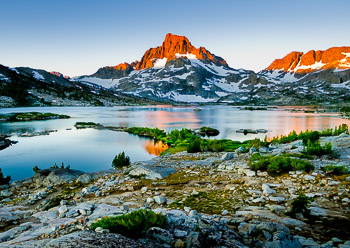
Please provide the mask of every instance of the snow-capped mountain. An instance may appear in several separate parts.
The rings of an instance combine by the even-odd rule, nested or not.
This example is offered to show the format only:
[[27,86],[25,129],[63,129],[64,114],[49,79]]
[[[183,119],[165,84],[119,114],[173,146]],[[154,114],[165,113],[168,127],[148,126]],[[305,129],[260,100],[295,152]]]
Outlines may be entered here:
[[90,86],[77,82],[73,82],[68,80],[62,76],[44,70],[21,67],[11,68],[1,65],[0,66],[0,107],[29,106],[88,106],[95,105],[99,106],[107,105],[107,106],[124,104],[145,102],[144,100],[135,97],[114,92],[103,88]]
[[[15,100],[17,105],[26,104],[57,104],[57,98],[62,98],[59,104],[67,106],[69,100],[88,102],[95,105],[108,105],[128,103],[152,102],[185,103],[197,103],[222,102],[236,104],[301,104],[335,103],[350,100],[350,47],[334,47],[324,51],[292,52],[281,59],[275,59],[269,67],[257,73],[247,70],[230,68],[224,59],[213,54],[204,47],[195,48],[186,37],[171,34],[167,34],[162,45],[155,48],[148,49],[139,61],[100,68],[97,72],[89,76],[83,76],[67,79],[60,73],[21,67],[11,69],[6,67],[0,67],[0,96],[11,97],[22,96]],[[23,88],[26,92],[12,93],[13,88]],[[17,87],[13,87],[14,82],[21,82]]]
[[313,102],[333,102],[350,99],[350,47],[333,47],[323,51],[310,51],[304,54],[303,52],[291,52],[283,58],[274,60],[271,65],[264,70],[258,73],[258,76],[269,82],[269,91],[274,95],[285,95],[286,99],[296,100],[302,103]]
[[186,37],[171,34],[167,34],[161,46],[147,50],[141,59],[130,64],[124,63],[114,66],[101,68],[93,75],[74,78],[73,80],[90,85],[95,85],[132,95],[152,100],[168,102],[226,102],[240,104],[306,104],[350,98],[350,47],[336,47],[323,51],[293,52],[281,59],[277,59],[264,70],[258,73],[247,70],[230,68],[224,59],[213,54],[204,47],[195,48]]
[[209,52],[205,47],[195,48],[186,37],[171,34],[167,34],[163,43],[161,46],[147,50],[140,61],[136,61],[131,64],[125,63],[112,67],[105,67],[101,68],[94,74],[90,76],[83,76],[73,79],[77,81],[89,84],[96,84],[106,88],[111,88],[121,92],[154,100],[163,101],[186,102],[211,102],[218,101],[221,97],[229,95],[233,93],[239,95],[247,91],[241,84],[254,72],[241,69],[239,70],[230,68],[224,59]]

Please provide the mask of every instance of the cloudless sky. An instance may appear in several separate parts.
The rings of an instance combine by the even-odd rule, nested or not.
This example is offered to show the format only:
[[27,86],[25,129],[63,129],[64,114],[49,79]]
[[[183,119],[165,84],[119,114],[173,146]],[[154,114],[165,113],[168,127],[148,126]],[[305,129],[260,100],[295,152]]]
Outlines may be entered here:
[[13,67],[23,66],[51,71],[58,71],[68,76],[87,75],[94,73],[99,67],[116,65],[123,62],[132,62],[141,58],[147,49],[161,45],[167,32],[186,36],[195,47],[203,46],[213,53],[224,58],[231,67],[249,69],[256,71],[264,69],[276,58],[280,58],[292,51],[322,50],[335,46],[350,46],[350,0],[299,0],[295,1],[277,0],[247,0],[243,1],[227,0],[135,0],[131,1],[101,0],[0,0],[0,64]]

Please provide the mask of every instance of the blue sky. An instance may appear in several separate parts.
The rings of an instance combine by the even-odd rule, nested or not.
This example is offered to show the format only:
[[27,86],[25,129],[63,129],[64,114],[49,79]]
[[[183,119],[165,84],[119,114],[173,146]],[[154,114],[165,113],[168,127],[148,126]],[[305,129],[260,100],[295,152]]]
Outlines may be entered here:
[[249,0],[244,1],[224,0],[209,1],[205,0],[179,0],[175,1],[145,0],[141,1],[83,0],[0,0],[1,11],[0,20],[0,64],[13,67],[24,66],[52,71],[58,71],[70,76],[84,75],[96,72],[99,67],[116,65],[123,62],[131,62],[140,59],[147,48],[160,46],[167,32],[187,36],[195,47],[203,46],[213,53],[224,58],[231,67],[249,69],[258,71],[266,67],[276,58],[280,58],[292,51],[322,50],[334,46],[350,46],[349,20],[350,0],[305,0],[301,1]]

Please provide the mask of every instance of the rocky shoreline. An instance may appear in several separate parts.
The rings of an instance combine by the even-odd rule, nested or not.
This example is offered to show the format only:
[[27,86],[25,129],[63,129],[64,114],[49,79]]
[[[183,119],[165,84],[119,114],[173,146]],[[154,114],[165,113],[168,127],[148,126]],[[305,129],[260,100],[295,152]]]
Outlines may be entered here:
[[[291,153],[300,154],[303,148],[301,141],[284,144],[273,145],[244,153],[239,149],[235,152],[210,152],[192,153],[183,152],[161,156],[148,161],[132,163],[130,167],[89,174],[75,170],[59,168],[38,171],[33,178],[14,182],[8,186],[2,186],[0,193],[1,199],[0,216],[1,222],[0,247],[179,247],[350,247],[350,175],[329,175],[321,169],[327,165],[343,165],[349,169],[350,143],[350,135],[342,134],[338,136],[320,138],[320,143],[331,142],[334,150],[339,154],[338,158],[323,156],[308,160],[316,167],[313,172],[294,171],[278,176],[271,176],[265,171],[252,171],[248,165],[250,157],[258,151],[261,155]],[[90,230],[89,226],[101,217],[126,214],[139,209],[148,209],[166,216],[167,220],[165,227],[152,227],[140,239],[131,239],[101,228]],[[298,214],[293,218],[287,214],[291,207],[291,203],[298,195],[299,190],[314,200],[309,206],[310,216]]]

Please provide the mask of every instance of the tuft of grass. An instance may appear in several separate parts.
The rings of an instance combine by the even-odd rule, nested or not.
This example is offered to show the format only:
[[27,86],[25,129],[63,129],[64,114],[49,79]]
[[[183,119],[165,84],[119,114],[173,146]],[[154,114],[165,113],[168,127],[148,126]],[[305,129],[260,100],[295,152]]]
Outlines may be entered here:
[[332,175],[340,175],[349,174],[349,170],[344,166],[331,165],[327,165],[327,166],[322,167],[322,170],[326,173]]
[[235,211],[239,205],[238,200],[232,197],[230,193],[223,191],[212,191],[208,192],[199,192],[198,195],[192,195],[188,196],[185,200],[180,199],[174,202],[169,205],[170,208],[178,208],[182,209],[184,207],[188,207],[202,213],[211,214],[221,214],[223,209],[225,209],[231,212]]
[[154,227],[163,227],[166,222],[166,217],[161,214],[157,214],[152,211],[148,210],[140,209],[142,210],[137,210],[127,214],[119,216],[113,217],[104,217],[92,224],[90,228],[94,231],[98,226],[104,229],[108,229],[111,233],[118,233],[131,238],[138,238],[142,236],[149,228]]

